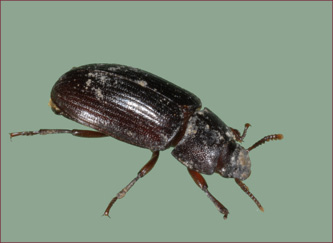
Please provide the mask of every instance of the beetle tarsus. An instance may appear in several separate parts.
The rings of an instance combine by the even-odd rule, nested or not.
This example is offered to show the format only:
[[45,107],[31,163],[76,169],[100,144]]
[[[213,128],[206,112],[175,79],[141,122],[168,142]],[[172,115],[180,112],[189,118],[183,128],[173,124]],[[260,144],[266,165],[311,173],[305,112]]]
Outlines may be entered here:
[[39,131],[26,131],[22,132],[19,132],[9,133],[11,139],[12,138],[18,136],[30,136],[34,135],[39,134]]
[[226,219],[227,219],[227,217],[229,213],[228,209],[221,204],[208,190],[207,188],[204,188],[204,190],[206,193],[206,194],[208,197],[214,204],[218,210],[218,211],[224,215],[223,218]]
[[247,133],[248,128],[252,125],[248,123],[247,122],[244,126],[243,134],[241,135],[240,136],[240,132],[236,129],[230,127],[231,130],[235,137],[236,141],[241,142],[239,143],[243,142],[244,139]]
[[106,216],[110,218],[109,213],[110,210],[114,203],[117,201],[118,197],[114,197],[110,202],[103,214],[103,216]]
[[142,168],[138,173],[138,175],[125,187],[117,194],[117,196],[112,199],[106,209],[104,213],[105,216],[109,216],[109,212],[114,203],[119,199],[123,198],[126,194],[139,179],[143,177],[147,174],[149,173],[156,163],[158,159],[159,155],[159,151],[154,151],[151,158]]
[[26,136],[39,135],[58,134],[62,134],[64,133],[71,134],[74,136],[89,138],[93,138],[104,137],[109,136],[105,134],[97,131],[85,130],[79,130],[75,129],[71,130],[67,129],[41,129],[37,131],[30,131],[18,132],[10,133],[10,138],[18,136]]
[[188,171],[190,174],[195,183],[202,189],[210,200],[211,200],[218,210],[218,211],[224,215],[224,219],[227,219],[227,216],[229,213],[228,209],[224,206],[209,192],[207,183],[201,174],[195,171],[188,168]]

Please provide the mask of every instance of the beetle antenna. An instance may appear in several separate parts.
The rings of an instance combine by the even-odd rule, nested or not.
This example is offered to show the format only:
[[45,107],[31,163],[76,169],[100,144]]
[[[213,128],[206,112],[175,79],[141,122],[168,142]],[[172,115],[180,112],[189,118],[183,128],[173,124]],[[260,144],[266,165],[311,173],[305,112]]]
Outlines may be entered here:
[[266,142],[273,140],[279,140],[283,139],[283,135],[281,134],[272,134],[274,135],[265,136],[265,137],[261,139],[246,150],[250,151],[259,146],[260,145],[264,144]]
[[260,203],[252,193],[250,192],[248,187],[242,182],[241,181],[240,179],[235,178],[236,183],[237,183],[244,192],[251,198],[262,212],[264,212],[264,209]]

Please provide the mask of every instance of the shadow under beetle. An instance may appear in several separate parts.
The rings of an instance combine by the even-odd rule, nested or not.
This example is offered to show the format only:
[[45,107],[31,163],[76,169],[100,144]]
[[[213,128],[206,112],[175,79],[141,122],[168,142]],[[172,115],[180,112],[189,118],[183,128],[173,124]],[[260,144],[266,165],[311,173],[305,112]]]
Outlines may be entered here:
[[243,148],[240,144],[245,137],[250,124],[246,123],[242,136],[239,131],[228,126],[207,108],[201,109],[201,100],[193,94],[155,75],[145,71],[127,66],[115,64],[89,64],[72,69],[60,77],[53,87],[49,104],[55,113],[94,129],[98,131],[82,130],[52,129],[42,129],[38,131],[31,131],[10,133],[10,137],[21,136],[67,133],[77,136],[90,138],[110,136],[130,144],[152,150],[152,157],[138,173],[136,177],[113,198],[105,210],[104,215],[109,216],[109,212],[113,204],[119,199],[123,198],[133,185],[153,168],[158,159],[160,151],[173,147],[172,154],[175,158],[187,167],[189,173],[195,182],[204,192],[226,219],[229,212],[208,190],[208,185],[200,173],[210,175],[215,172],[226,178],[234,178],[236,182],[247,195],[254,201],[262,212],[263,207],[242,181],[248,178],[251,174],[249,152],[258,146],[270,140],[283,139],[283,134],[277,134],[266,136],[247,149]]

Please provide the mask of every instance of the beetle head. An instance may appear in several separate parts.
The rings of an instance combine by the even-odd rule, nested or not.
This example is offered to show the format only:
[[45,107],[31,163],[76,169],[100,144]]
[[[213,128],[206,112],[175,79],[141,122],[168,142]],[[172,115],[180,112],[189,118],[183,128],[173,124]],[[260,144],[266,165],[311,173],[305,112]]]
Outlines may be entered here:
[[249,152],[240,145],[232,141],[227,146],[229,147],[226,149],[224,149],[219,159],[217,172],[222,176],[228,178],[237,178],[241,180],[245,180],[246,179],[250,176],[251,172],[251,162],[249,156]]
[[232,141],[227,144],[225,149],[223,149],[220,157],[218,162],[218,166],[216,172],[222,176],[228,178],[233,178],[243,180],[247,179],[251,173],[251,162],[249,156],[249,152],[260,145],[266,142],[273,140],[279,140],[283,138],[283,134],[276,134],[267,136],[261,139],[250,147],[246,149],[239,144],[234,141]]

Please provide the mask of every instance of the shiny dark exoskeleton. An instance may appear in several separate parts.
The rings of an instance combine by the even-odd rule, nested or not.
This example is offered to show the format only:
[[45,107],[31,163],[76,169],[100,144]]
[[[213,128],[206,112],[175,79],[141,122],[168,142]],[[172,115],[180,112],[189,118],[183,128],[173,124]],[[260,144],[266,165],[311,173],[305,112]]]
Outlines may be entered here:
[[246,124],[242,136],[239,131],[228,126],[207,108],[201,109],[201,100],[193,94],[155,75],[139,69],[116,64],[91,64],[75,68],[66,73],[57,81],[52,90],[49,104],[55,113],[92,128],[97,131],[82,130],[44,129],[34,132],[26,132],[10,133],[11,137],[22,135],[69,133],[75,136],[86,137],[101,137],[110,136],[130,144],[152,150],[152,157],[133,180],[112,199],[104,213],[108,217],[110,209],[116,200],[122,198],[138,179],[147,174],[153,167],[157,161],[160,151],[173,147],[172,153],[174,157],[187,167],[190,174],[196,183],[207,195],[222,214],[227,217],[228,211],[208,190],[208,186],[200,173],[209,175],[215,173],[227,178],[235,178],[236,183],[252,198],[259,208],[263,210],[262,206],[241,181],[249,177],[251,173],[250,166],[249,151],[269,140],[282,139],[282,134],[268,135],[246,150],[237,142],[242,142],[250,125]]
[[189,118],[201,105],[200,100],[195,96],[189,92],[173,84],[154,75],[140,70],[125,66],[105,64],[96,64],[92,65],[87,65],[72,69],[61,77],[54,86],[51,93],[51,99],[54,106],[59,108],[61,115],[113,137],[128,143],[155,151],[160,151],[169,148],[181,129],[184,129],[184,125]]

